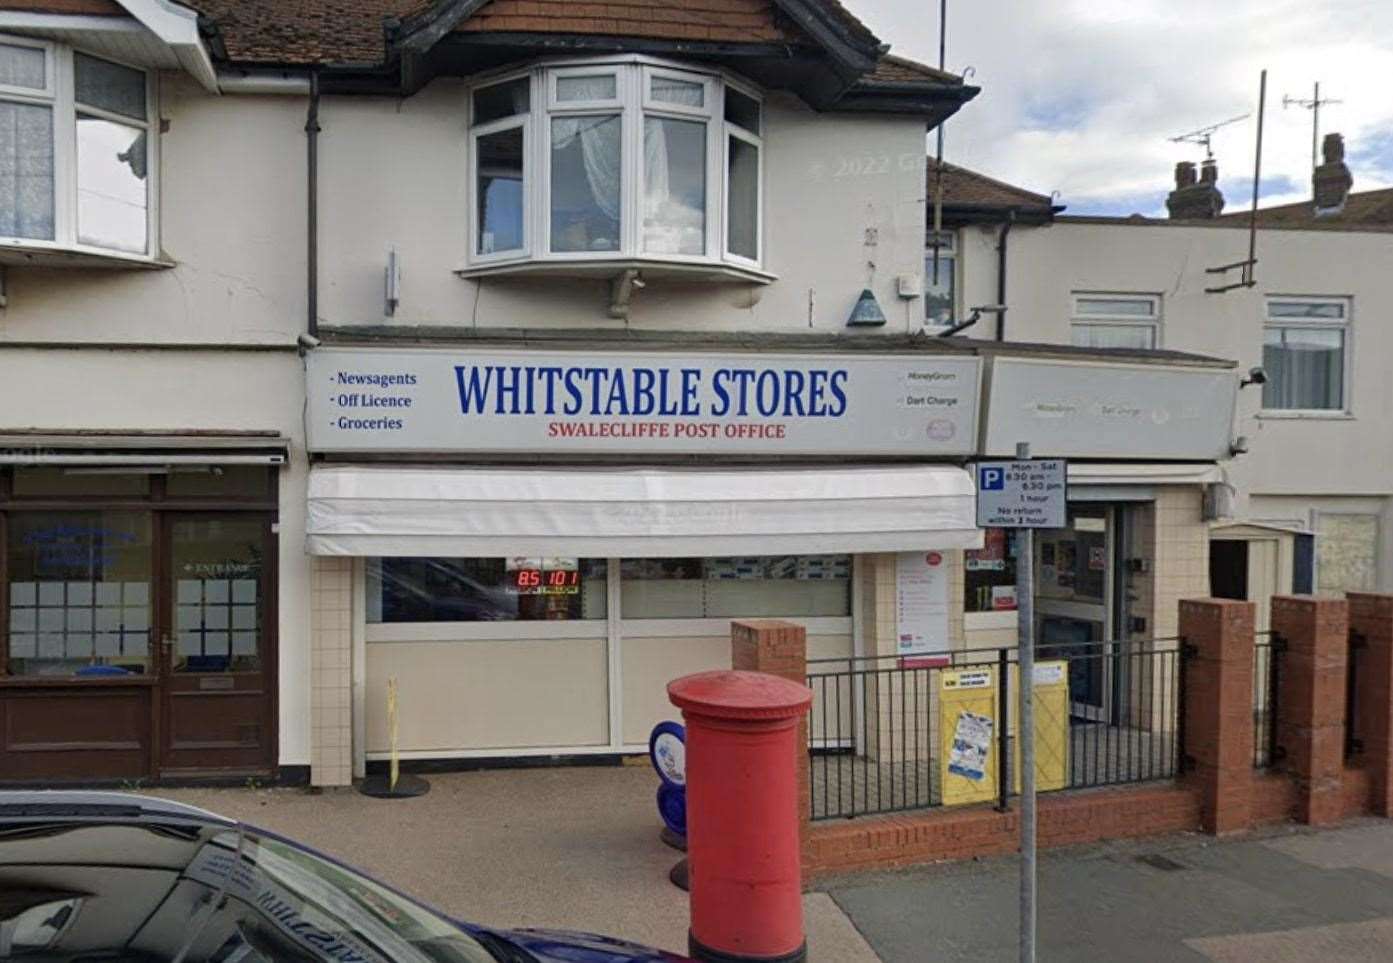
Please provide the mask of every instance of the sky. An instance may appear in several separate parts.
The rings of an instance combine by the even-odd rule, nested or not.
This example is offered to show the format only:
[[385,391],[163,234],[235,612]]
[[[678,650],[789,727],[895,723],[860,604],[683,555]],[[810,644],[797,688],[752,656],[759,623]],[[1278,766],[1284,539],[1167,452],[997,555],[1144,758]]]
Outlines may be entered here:
[[[1250,206],[1260,69],[1268,68],[1261,206],[1310,199],[1312,112],[1283,104],[1284,96],[1311,99],[1313,83],[1321,83],[1321,95],[1343,102],[1321,107],[1320,130],[1343,133],[1355,191],[1393,186],[1393,0],[948,0],[946,68],[983,89],[945,127],[945,159],[1043,194],[1057,191],[1070,214],[1163,215],[1176,161],[1204,159],[1203,146],[1168,142],[1169,138],[1249,112],[1253,116],[1218,130],[1211,141],[1228,212]],[[938,58],[938,0],[842,0],[897,54],[935,65]]]

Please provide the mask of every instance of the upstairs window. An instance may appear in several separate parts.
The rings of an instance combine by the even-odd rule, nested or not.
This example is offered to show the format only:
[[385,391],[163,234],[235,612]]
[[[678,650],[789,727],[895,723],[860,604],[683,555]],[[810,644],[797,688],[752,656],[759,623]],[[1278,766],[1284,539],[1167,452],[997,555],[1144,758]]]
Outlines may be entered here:
[[153,146],[151,82],[147,72],[55,44],[23,38],[0,37],[0,243],[147,256],[154,250],[150,202]]
[[1267,379],[1262,389],[1262,408],[1271,411],[1341,412],[1346,410],[1347,351],[1350,305],[1346,298],[1281,297],[1267,299],[1264,333],[1263,366]]
[[1096,348],[1154,349],[1160,347],[1160,297],[1153,295],[1112,294],[1084,294],[1076,293],[1073,298],[1073,315],[1071,323],[1071,343],[1077,346]]
[[470,262],[476,266],[522,261],[651,260],[668,262],[723,263],[755,268],[762,260],[761,234],[762,105],[758,97],[716,75],[673,69],[642,60],[548,66],[476,87],[471,94],[470,161],[475,194],[472,209]]

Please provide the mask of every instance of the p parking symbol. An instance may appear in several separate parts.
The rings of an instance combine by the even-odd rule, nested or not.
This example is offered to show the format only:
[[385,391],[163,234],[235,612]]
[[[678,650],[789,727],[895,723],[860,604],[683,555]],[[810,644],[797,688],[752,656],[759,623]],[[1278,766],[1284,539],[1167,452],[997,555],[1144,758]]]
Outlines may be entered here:
[[984,467],[979,469],[979,489],[985,491],[995,491],[1004,490],[1004,470],[998,467]]

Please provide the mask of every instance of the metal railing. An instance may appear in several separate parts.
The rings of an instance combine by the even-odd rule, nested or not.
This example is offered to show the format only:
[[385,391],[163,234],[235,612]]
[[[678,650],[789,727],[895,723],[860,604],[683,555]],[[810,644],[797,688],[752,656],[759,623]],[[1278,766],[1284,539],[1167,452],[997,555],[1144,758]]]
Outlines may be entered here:
[[1253,699],[1254,741],[1254,768],[1265,769],[1281,759],[1282,753],[1277,744],[1277,712],[1282,656],[1286,649],[1285,641],[1280,635],[1270,632],[1260,632],[1257,636],[1254,648]]
[[[809,660],[807,680],[814,697],[809,729],[811,818],[818,820],[918,809],[942,805],[945,763],[941,692],[944,671],[981,668],[995,670],[993,756],[998,808],[1007,808],[1017,780],[1013,725],[1016,705],[1016,652],[1013,647],[954,651],[938,665],[921,658],[879,657]],[[1041,784],[1074,789],[1174,778],[1180,766],[1181,653],[1175,638],[1140,641],[1037,645],[1037,664],[1060,661],[1069,686],[1064,701],[1036,700],[1037,766]]]

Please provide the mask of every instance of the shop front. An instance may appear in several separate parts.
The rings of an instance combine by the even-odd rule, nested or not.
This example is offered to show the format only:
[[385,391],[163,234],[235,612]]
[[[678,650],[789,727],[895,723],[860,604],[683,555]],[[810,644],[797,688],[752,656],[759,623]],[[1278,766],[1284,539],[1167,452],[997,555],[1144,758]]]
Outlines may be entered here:
[[[308,548],[320,568],[334,569],[351,596],[352,696],[357,767],[389,751],[386,686],[397,679],[400,752],[405,759],[611,754],[643,750],[653,724],[672,715],[665,683],[688,672],[729,666],[729,621],[748,617],[791,618],[808,627],[811,657],[860,655],[858,623],[868,617],[865,588],[886,556],[934,551],[943,559],[979,544],[971,476],[961,465],[976,447],[980,360],[965,352],[916,355],[621,352],[517,352],[504,349],[391,350],[324,348],[310,354],[309,384],[332,386],[311,408]],[[931,644],[947,649],[947,597],[935,611]],[[391,427],[356,413],[392,406]]]
[[0,698],[0,772],[6,782],[169,779],[218,773],[270,774],[277,763],[277,466],[285,462],[285,440],[274,437],[182,438],[88,434],[11,438],[0,472]]

